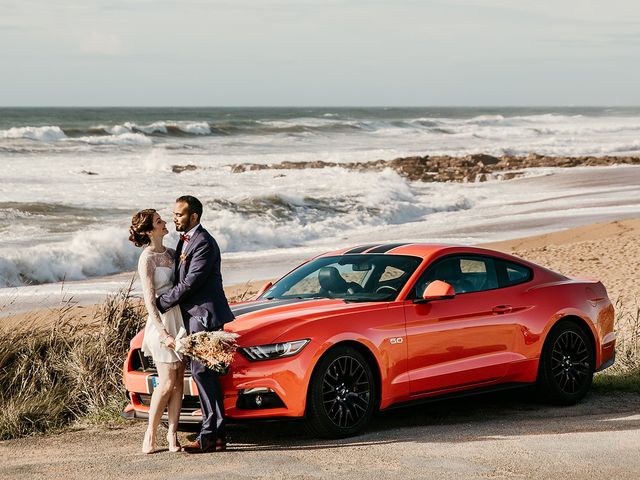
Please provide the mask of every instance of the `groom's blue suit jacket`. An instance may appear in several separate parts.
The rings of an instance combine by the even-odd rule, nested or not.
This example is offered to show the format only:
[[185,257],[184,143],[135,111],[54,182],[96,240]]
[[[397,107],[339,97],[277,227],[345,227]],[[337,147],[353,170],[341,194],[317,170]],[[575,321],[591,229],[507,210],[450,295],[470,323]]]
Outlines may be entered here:
[[[198,330],[217,330],[235,318],[230,308],[223,289],[221,270],[221,257],[220,250],[215,239],[200,225],[187,243],[179,241],[176,252],[174,283],[173,288],[156,298],[156,304],[160,312],[164,313],[173,306],[179,305],[186,325],[191,325],[191,331]],[[189,319],[196,320],[203,328],[194,328],[194,322]]]

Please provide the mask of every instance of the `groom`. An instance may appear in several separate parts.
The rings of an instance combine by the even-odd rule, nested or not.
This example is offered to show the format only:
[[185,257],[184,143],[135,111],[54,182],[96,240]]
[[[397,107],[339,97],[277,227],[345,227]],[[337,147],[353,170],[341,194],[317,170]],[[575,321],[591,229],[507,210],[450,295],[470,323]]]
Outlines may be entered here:
[[[182,232],[176,249],[174,287],[156,299],[157,308],[163,313],[175,305],[180,306],[186,329],[190,333],[205,331],[221,330],[224,324],[233,320],[234,316],[228,304],[222,285],[220,250],[215,240],[200,224],[203,207],[201,202],[195,197],[186,195],[177,199],[173,216],[177,231]],[[184,451],[195,453],[221,451],[226,449],[224,404],[218,374],[205,368],[200,362],[192,359],[191,364],[192,377],[197,385],[200,398],[202,414],[202,425],[200,433],[196,440],[184,446]]]

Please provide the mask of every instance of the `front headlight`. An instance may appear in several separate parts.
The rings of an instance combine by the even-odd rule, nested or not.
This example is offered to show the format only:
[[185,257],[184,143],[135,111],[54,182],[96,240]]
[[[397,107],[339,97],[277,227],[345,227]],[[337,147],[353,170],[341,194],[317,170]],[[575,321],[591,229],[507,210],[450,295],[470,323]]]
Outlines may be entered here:
[[257,361],[274,359],[287,357],[295,355],[301,351],[310,341],[310,339],[304,339],[295,341],[271,344],[256,346],[244,347],[239,349],[242,354],[250,361]]

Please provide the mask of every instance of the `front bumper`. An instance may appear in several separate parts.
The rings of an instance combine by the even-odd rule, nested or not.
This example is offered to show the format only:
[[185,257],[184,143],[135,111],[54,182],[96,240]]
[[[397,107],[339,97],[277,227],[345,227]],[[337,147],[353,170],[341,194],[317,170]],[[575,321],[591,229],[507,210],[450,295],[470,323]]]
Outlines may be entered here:
[[[223,391],[225,414],[231,420],[303,417],[305,412],[308,372],[304,365],[310,364],[309,354],[303,350],[300,355],[289,358],[257,362],[250,362],[238,353],[228,374],[220,377],[221,387]],[[132,350],[125,365],[124,380],[130,402],[123,413],[126,418],[143,419],[148,418],[150,398],[157,383],[156,369],[131,362],[131,358],[137,358],[138,354],[136,350]],[[197,386],[188,371],[184,379],[184,395],[180,423],[199,423],[202,419]]]

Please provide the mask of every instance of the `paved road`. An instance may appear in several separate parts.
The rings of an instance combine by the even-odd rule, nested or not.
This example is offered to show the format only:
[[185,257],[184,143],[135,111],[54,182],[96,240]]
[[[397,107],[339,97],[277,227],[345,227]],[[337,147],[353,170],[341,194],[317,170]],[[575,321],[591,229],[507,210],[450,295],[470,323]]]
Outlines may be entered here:
[[378,416],[364,435],[337,441],[317,440],[308,436],[298,422],[287,422],[231,425],[230,430],[230,451],[203,455],[173,454],[165,451],[152,455],[139,454],[144,427],[141,423],[121,425],[111,429],[82,429],[54,436],[0,442],[0,479],[64,478],[207,479],[247,479],[251,478],[296,479],[338,478],[343,479],[513,479],[640,479],[640,396],[629,394],[614,396],[591,394],[580,405],[562,408],[545,406],[530,402],[525,393],[505,393],[423,405],[391,411]]

